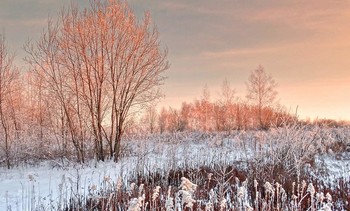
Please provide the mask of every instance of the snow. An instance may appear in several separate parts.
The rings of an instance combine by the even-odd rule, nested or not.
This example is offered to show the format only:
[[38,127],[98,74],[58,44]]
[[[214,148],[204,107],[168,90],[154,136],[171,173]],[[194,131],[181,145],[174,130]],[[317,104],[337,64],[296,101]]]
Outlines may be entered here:
[[56,209],[72,196],[87,196],[91,190],[99,190],[104,185],[106,185],[106,180],[110,180],[116,183],[120,177],[124,185],[128,184],[133,175],[140,173],[146,175],[151,172],[165,172],[171,169],[182,168],[193,168],[197,166],[208,166],[220,163],[231,163],[242,159],[246,156],[241,153],[235,140],[229,139],[225,140],[225,143],[213,143],[211,138],[199,142],[192,139],[187,139],[179,136],[180,142],[161,143],[156,140],[138,140],[129,142],[127,147],[131,150],[130,156],[122,158],[118,164],[112,161],[100,162],[91,161],[87,164],[81,165],[70,163],[61,164],[57,161],[46,161],[37,166],[21,167],[17,167],[9,170],[4,168],[0,168],[0,210],[29,210],[44,205],[43,210]]
[[[29,210],[41,204],[54,206],[58,206],[63,200],[67,200],[72,193],[77,194],[88,195],[88,188],[95,184],[100,184],[106,174],[112,178],[118,178],[118,172],[120,172],[120,166],[115,165],[113,162],[98,163],[96,167],[90,166],[81,166],[62,168],[53,168],[47,161],[36,167],[22,167],[9,170],[5,169],[0,169],[0,177],[2,178],[0,184],[0,210],[5,210],[10,208],[13,210]],[[74,188],[78,185],[78,189]],[[68,190],[74,190],[71,192]]]
[[[112,161],[101,162],[91,161],[84,165],[80,165],[66,161],[46,161],[41,163],[36,166],[23,166],[10,169],[0,168],[0,210],[30,210],[36,208],[43,210],[56,210],[72,197],[87,196],[92,193],[105,188],[113,183],[117,185],[117,181],[121,181],[125,187],[132,182],[133,177],[139,173],[146,175],[153,172],[163,173],[172,169],[187,168],[195,168],[199,166],[212,166],[216,164],[237,164],[250,159],[254,156],[251,143],[254,142],[252,138],[251,134],[215,135],[207,135],[192,133],[172,136],[169,140],[165,137],[153,137],[145,139],[137,139],[129,141],[124,145],[129,154],[116,163]],[[345,152],[340,158],[334,154],[324,154],[316,157],[316,162],[319,172],[313,172],[315,176],[326,183],[333,183],[342,178],[350,178],[350,154]]]
[[316,161],[317,168],[317,172],[313,172],[315,175],[316,173],[319,178],[318,179],[322,181],[326,184],[335,184],[341,179],[343,179],[347,181],[350,181],[350,152],[344,152],[342,153],[334,154],[334,153],[317,156],[316,157],[315,161]]

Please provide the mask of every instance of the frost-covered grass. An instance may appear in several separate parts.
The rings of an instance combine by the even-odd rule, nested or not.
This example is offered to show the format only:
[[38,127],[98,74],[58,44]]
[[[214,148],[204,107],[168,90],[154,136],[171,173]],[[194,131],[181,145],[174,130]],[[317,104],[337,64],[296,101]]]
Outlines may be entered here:
[[[246,205],[252,207],[263,206],[270,200],[270,206],[276,207],[277,193],[273,201],[266,194],[265,185],[268,181],[276,191],[282,186],[286,192],[288,203],[284,206],[290,206],[294,199],[292,190],[298,190],[298,185],[313,183],[315,188],[315,195],[322,192],[325,197],[328,192],[333,196],[332,203],[333,209],[350,208],[346,198],[349,193],[350,173],[349,161],[346,147],[349,143],[350,132],[348,128],[334,129],[293,125],[288,127],[273,129],[266,131],[235,131],[231,133],[184,133],[129,137],[124,143],[124,155],[118,164],[111,161],[103,162],[90,161],[84,165],[80,165],[65,159],[59,159],[44,161],[35,166],[20,166],[10,170],[0,168],[0,210],[62,210],[68,206],[76,209],[80,208],[91,209],[95,206],[103,210],[110,210],[106,206],[116,202],[120,208],[136,207],[140,204],[148,209],[159,207],[171,209],[171,203],[174,209],[180,206],[174,201],[192,197],[192,205],[205,209],[214,193],[217,199],[212,205],[214,210],[227,209],[234,206],[238,208]],[[302,202],[303,206],[318,208],[330,202],[325,198],[322,202],[315,200],[313,206],[310,192]],[[181,177],[187,178],[199,187],[191,193],[182,192]],[[238,195],[245,180],[247,194],[244,203],[238,200]],[[259,184],[260,201],[256,204],[254,180]],[[214,183],[208,183],[208,176],[211,172]],[[294,194],[299,198],[307,193],[306,188],[300,195]],[[139,194],[142,183],[145,195]],[[189,204],[180,202],[182,208]],[[346,196],[338,196],[343,192]]]
[[139,175],[147,176],[156,172],[163,174],[174,169],[178,169],[195,167],[201,165],[211,165],[215,163],[225,162],[243,159],[239,150],[234,150],[230,147],[219,147],[213,142],[212,135],[200,135],[200,137],[206,137],[201,141],[197,141],[198,136],[194,135],[195,140],[189,139],[187,134],[179,134],[175,136],[171,135],[166,135],[161,138],[145,138],[130,140],[125,144],[125,155],[117,164],[112,161],[102,162],[91,161],[86,164],[82,165],[77,164],[64,159],[62,160],[46,161],[34,166],[27,166],[19,167],[9,170],[2,168],[0,172],[1,181],[0,182],[0,210],[5,210],[10,207],[13,210],[27,210],[41,208],[44,210],[51,209],[62,209],[73,198],[78,199],[101,189],[106,185],[106,177],[111,182],[115,183],[119,180],[126,184],[131,179]]
[[294,183],[291,192],[287,192],[278,182],[274,183],[267,182],[260,184],[255,180],[253,181],[254,187],[250,188],[247,180],[241,181],[236,177],[230,176],[231,170],[227,171],[225,175],[217,174],[215,170],[209,172],[199,172],[201,179],[196,183],[183,176],[178,184],[174,186],[149,186],[142,183],[140,184],[131,183],[125,190],[119,189],[110,191],[103,196],[91,196],[84,208],[88,210],[98,209],[101,210],[195,210],[330,210],[334,209],[333,200],[331,194],[320,191],[316,191],[312,183],[307,184],[304,180],[300,184]]

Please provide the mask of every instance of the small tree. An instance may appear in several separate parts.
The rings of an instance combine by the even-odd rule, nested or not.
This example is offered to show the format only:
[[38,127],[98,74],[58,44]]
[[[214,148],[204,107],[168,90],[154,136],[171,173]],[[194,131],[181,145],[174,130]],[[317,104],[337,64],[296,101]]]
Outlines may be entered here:
[[156,107],[156,103],[152,103],[149,105],[145,108],[145,113],[143,119],[145,126],[146,131],[152,134],[157,130],[157,121],[158,115]]
[[264,70],[263,66],[259,65],[258,68],[253,71],[249,77],[247,84],[246,82],[247,89],[247,93],[246,97],[256,106],[257,112],[256,116],[258,121],[259,127],[260,129],[268,127],[267,126],[263,119],[263,114],[264,108],[271,106],[275,101],[277,95],[277,91],[275,89],[277,85],[275,81],[271,75],[267,75]]
[[0,34],[0,123],[2,131],[1,132],[1,137],[4,141],[5,159],[8,170],[11,166],[10,159],[10,146],[13,134],[10,133],[16,126],[16,121],[14,107],[13,103],[14,101],[13,97],[13,93],[16,89],[16,81],[19,77],[18,69],[14,66],[13,62],[14,56],[9,53],[6,46],[5,41],[5,37]]
[[226,79],[225,79],[222,84],[221,89],[220,98],[219,100],[220,104],[225,105],[229,105],[234,103],[235,97],[235,89],[232,88],[229,81]]
[[158,126],[160,134],[164,133],[166,130],[168,126],[168,117],[169,115],[167,110],[163,107],[162,108],[159,115],[158,120]]
[[210,100],[210,91],[207,85],[208,84],[206,84],[203,89],[201,98],[200,103],[200,125],[203,131],[207,132],[208,131],[211,129],[212,123],[211,119],[212,115],[212,104]]
[[[219,109],[222,114],[220,117],[221,120],[218,122],[222,122],[222,129],[226,131],[229,131],[233,129],[235,124],[236,109],[236,107],[234,103],[236,99],[235,98],[235,91],[230,85],[229,80],[225,79],[222,84],[220,96],[220,98],[218,102]],[[237,126],[239,124],[237,123],[236,123]]]

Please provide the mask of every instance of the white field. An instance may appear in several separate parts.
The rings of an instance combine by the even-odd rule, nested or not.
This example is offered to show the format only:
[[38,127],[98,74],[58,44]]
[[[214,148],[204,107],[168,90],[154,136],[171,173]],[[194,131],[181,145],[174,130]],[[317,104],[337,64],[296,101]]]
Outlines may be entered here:
[[[26,166],[18,167],[8,170],[4,168],[0,168],[0,210],[29,210],[39,208],[43,210],[58,209],[71,197],[85,196],[118,181],[122,181],[127,186],[130,180],[137,172],[146,175],[150,172],[166,172],[171,169],[194,168],[201,166],[211,166],[215,164],[225,165],[243,163],[266,153],[277,154],[278,150],[287,146],[294,155],[298,156],[298,150],[304,146],[303,141],[308,141],[309,134],[300,134],[301,131],[292,128],[285,131],[251,132],[238,132],[229,135],[221,134],[184,133],[180,134],[156,136],[147,136],[124,143],[129,154],[116,163],[112,161],[100,162],[91,161],[83,165],[76,164],[67,160],[59,161],[44,161],[36,166]],[[339,155],[324,147],[324,151],[315,157],[318,170],[313,170],[312,174],[317,175],[318,179],[328,183],[336,183],[339,178],[350,178],[350,156],[348,152],[342,153],[339,160]],[[329,137],[328,144],[335,140],[332,136],[332,131],[325,133]],[[321,135],[315,146],[319,146],[325,136]],[[259,151],[255,150],[257,139],[260,147]],[[310,146],[309,151],[316,150]],[[322,170],[322,174],[317,172]]]

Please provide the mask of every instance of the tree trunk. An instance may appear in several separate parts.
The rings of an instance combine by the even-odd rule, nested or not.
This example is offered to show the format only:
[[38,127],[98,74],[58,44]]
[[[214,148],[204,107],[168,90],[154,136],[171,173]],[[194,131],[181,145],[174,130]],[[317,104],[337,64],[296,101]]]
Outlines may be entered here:
[[4,116],[2,106],[0,101],[0,108],[1,124],[2,126],[4,131],[5,151],[5,155],[6,165],[9,170],[11,166],[10,159],[10,155],[9,142],[9,138],[8,129],[6,124],[6,120]]
[[120,126],[117,130],[116,137],[115,136],[114,151],[114,161],[117,162],[119,161],[120,157],[121,150],[121,146],[122,130]]

